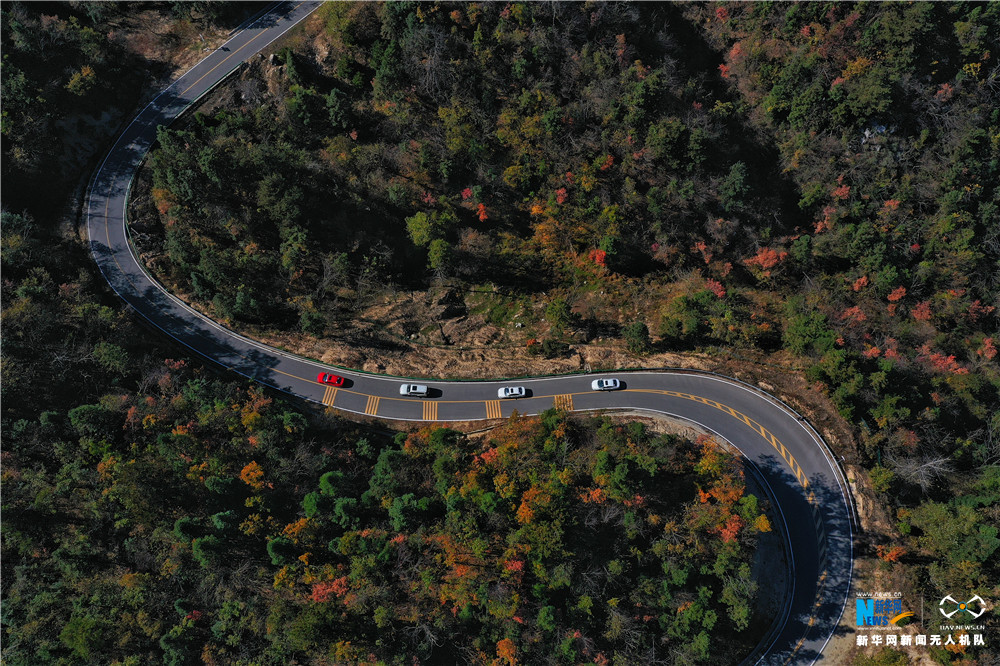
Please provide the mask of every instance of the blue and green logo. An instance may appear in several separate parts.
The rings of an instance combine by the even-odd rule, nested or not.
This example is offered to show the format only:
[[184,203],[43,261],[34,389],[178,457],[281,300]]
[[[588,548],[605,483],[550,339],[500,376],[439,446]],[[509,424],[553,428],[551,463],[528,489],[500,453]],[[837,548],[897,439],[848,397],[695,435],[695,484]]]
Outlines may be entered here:
[[856,603],[856,626],[884,626],[895,625],[901,620],[913,616],[913,612],[903,612],[901,599],[897,598],[885,599],[871,599],[857,598]]

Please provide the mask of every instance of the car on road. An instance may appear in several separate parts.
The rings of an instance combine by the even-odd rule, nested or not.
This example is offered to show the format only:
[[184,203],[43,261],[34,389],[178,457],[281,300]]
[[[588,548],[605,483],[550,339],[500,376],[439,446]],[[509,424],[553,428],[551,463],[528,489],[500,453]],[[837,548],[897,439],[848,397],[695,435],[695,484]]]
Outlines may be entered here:
[[428,394],[428,388],[426,385],[408,384],[402,384],[400,387],[400,395],[407,396],[426,397]]
[[323,384],[336,387],[342,387],[344,384],[344,377],[329,373],[320,373],[317,377],[317,382]]
[[526,397],[526,389],[522,386],[506,386],[508,387],[503,387],[498,390],[498,398],[502,399]]
[[599,391],[604,391],[617,390],[621,387],[619,379],[614,378],[606,378],[602,379],[597,379],[592,382],[592,390]]

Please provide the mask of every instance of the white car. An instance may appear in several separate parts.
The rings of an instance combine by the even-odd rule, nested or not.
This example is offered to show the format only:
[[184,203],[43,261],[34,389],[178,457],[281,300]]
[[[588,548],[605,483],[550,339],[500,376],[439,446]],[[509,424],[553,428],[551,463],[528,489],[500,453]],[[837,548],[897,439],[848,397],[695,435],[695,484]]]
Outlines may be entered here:
[[408,384],[403,384],[400,388],[400,395],[407,396],[426,397],[428,394],[428,388],[426,385]]
[[503,387],[498,390],[498,398],[502,399],[513,398],[520,398],[526,396],[526,391],[524,387],[520,386],[509,386],[507,387]]
[[599,391],[605,391],[616,390],[620,388],[620,381],[615,378],[608,378],[604,379],[597,379],[592,382],[592,390]]

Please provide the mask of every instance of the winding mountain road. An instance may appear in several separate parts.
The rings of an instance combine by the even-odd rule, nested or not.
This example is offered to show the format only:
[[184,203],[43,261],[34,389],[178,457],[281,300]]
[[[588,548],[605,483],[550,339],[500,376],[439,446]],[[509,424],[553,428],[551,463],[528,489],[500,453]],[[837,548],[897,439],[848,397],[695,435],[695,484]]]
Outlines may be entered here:
[[757,469],[772,492],[789,541],[794,583],[784,613],[775,619],[774,629],[753,660],[769,664],[807,664],[822,660],[822,653],[844,610],[852,573],[852,513],[846,482],[818,434],[791,409],[760,390],[728,378],[680,371],[614,373],[624,384],[618,392],[592,392],[590,380],[603,375],[567,376],[517,380],[528,389],[528,396],[519,400],[497,401],[497,389],[512,382],[420,381],[432,388],[425,400],[400,397],[400,379],[336,369],[348,382],[337,389],[316,383],[317,373],[331,368],[251,341],[197,313],[167,291],[146,273],[127,239],[126,204],[132,178],[155,139],[157,126],[169,123],[240,64],[274,41],[320,5],[316,2],[280,2],[160,93],[124,130],[93,177],[88,197],[87,226],[92,255],[113,290],[150,324],[198,354],[230,370],[275,389],[343,411],[385,419],[452,422],[508,417],[512,412],[535,415],[554,405],[571,410],[630,409],[681,417],[705,427],[736,446]]

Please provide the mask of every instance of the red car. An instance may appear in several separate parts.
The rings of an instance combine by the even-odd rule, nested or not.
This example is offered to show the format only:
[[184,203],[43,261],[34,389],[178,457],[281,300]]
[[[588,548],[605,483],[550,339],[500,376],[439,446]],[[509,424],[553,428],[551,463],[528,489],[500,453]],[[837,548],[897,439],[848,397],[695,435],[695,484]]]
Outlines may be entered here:
[[344,383],[344,378],[340,376],[329,373],[321,373],[317,376],[317,380],[319,383],[337,387],[341,387]]

